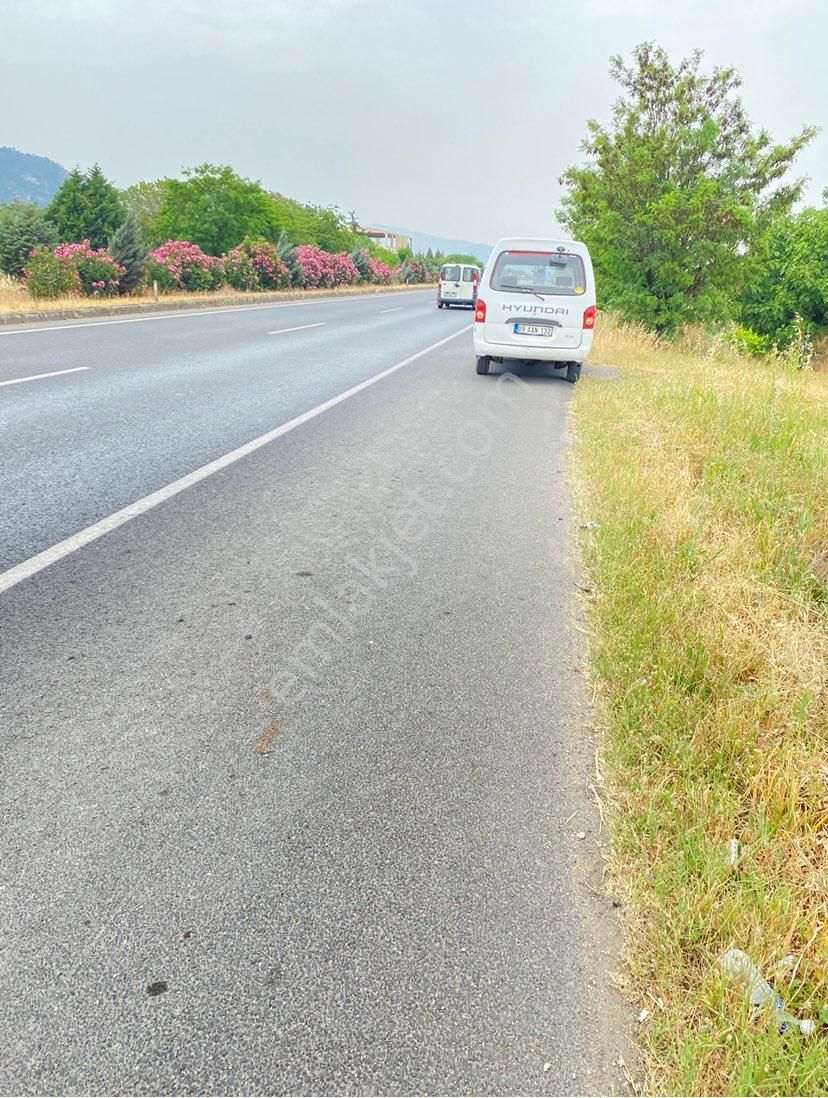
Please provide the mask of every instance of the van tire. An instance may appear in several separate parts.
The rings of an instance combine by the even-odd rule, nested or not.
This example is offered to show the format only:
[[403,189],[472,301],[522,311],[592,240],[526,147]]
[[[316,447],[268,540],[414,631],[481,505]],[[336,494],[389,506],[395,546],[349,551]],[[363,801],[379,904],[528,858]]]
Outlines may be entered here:
[[442,300],[438,300],[437,305],[438,308],[441,309],[445,306]]
[[581,374],[581,364],[577,362],[569,362],[567,364],[566,381],[574,385],[579,379]]
[[480,375],[485,375],[489,373],[491,360],[489,356],[482,356],[477,358],[476,363],[476,372]]

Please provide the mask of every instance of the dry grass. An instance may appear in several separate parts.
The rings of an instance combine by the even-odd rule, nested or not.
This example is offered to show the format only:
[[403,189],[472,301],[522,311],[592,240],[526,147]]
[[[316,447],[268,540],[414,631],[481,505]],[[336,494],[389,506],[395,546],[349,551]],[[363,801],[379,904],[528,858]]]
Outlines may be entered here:
[[[694,333],[674,345],[604,317],[593,358],[622,367],[622,381],[588,379],[576,389],[575,411],[582,517],[601,523],[585,537],[584,555],[598,596],[590,605],[592,663],[605,725],[604,756],[614,811],[614,877],[628,901],[631,995],[653,1015],[640,1029],[650,1091],[687,1094],[821,1094],[828,1089],[826,892],[828,888],[828,629],[828,376],[772,362],[742,359],[722,342]],[[724,984],[716,962],[730,945],[745,949],[768,976],[787,954],[795,959],[775,982],[791,1011],[823,1022],[816,1036],[779,1035],[766,1018],[754,1019],[740,992]],[[743,852],[736,872],[727,865],[727,842],[738,838]]]

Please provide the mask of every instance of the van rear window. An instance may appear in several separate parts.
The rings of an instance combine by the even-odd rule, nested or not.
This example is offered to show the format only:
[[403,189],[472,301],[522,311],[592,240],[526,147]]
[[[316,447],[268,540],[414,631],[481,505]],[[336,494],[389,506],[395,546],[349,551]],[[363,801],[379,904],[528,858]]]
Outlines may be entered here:
[[443,278],[449,281],[460,281],[460,266],[445,265],[442,269]]
[[473,282],[478,277],[478,273],[474,267],[463,267],[463,282]]
[[541,293],[556,296],[579,295],[585,293],[586,285],[584,265],[580,256],[568,253],[548,252],[505,251],[500,254],[491,278],[492,289],[510,292]]

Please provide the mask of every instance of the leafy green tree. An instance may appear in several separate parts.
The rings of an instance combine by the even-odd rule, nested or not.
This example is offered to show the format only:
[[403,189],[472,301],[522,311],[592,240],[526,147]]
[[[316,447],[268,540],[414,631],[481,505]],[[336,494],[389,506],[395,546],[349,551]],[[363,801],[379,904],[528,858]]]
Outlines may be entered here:
[[446,256],[443,262],[463,263],[477,266],[481,266],[480,260],[475,256],[470,254],[454,253]]
[[136,215],[131,209],[113,237],[109,249],[113,259],[125,268],[125,273],[120,277],[119,288],[120,293],[125,294],[132,292],[143,278],[147,265],[147,245]]
[[88,238],[93,248],[105,247],[112,235],[123,221],[125,214],[117,189],[104,175],[97,163],[86,174],[75,168],[63,182],[47,211],[49,219],[55,224],[60,241],[80,242]]
[[42,208],[33,203],[16,201],[0,206],[0,270],[13,277],[19,278],[29,261],[30,253],[36,248],[42,246],[51,246],[57,243],[57,230]]
[[218,256],[237,246],[245,237],[273,239],[278,231],[270,198],[259,182],[243,178],[228,166],[204,164],[192,169],[184,169],[182,180],[171,179],[166,182],[155,220],[156,230],[164,240],[186,240],[196,244],[208,254]]
[[778,347],[785,347],[798,336],[802,324],[812,338],[828,327],[828,208],[802,210],[798,214],[778,219],[771,227],[755,265],[754,277],[745,290],[739,311],[739,319],[755,333],[766,337]]
[[805,127],[787,143],[774,144],[766,130],[754,130],[739,97],[740,78],[732,68],[715,68],[710,76],[700,72],[702,53],[697,50],[674,67],[665,51],[649,42],[635,48],[630,66],[619,57],[612,57],[610,71],[622,90],[607,128],[590,119],[582,148],[590,162],[569,168],[559,179],[565,190],[559,217],[569,233],[588,244],[596,269],[600,301],[661,332],[672,333],[684,322],[719,317],[748,273],[748,258],[753,244],[800,195],[803,181],[782,182],[799,152],[815,135],[814,127]]
[[121,199],[127,211],[134,213],[141,231],[149,246],[156,246],[164,242],[157,228],[157,220],[167,186],[168,180],[162,179],[153,181],[142,181],[132,185],[121,192]]

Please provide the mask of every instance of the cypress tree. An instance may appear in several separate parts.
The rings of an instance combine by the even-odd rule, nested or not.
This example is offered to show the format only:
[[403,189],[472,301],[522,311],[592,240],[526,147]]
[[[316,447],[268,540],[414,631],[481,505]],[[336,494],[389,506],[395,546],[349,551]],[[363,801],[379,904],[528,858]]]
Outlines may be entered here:
[[110,251],[115,261],[126,268],[125,274],[120,278],[119,289],[121,294],[130,293],[142,279],[147,266],[147,247],[136,214],[131,210],[112,238],[110,245]]
[[105,177],[99,165],[95,164],[85,178],[84,196],[85,214],[85,229],[84,238],[88,237],[92,246],[96,248],[104,247],[124,221],[125,211],[118,192],[114,185]]
[[85,181],[80,169],[76,167],[69,174],[59,188],[47,210],[47,218],[55,226],[60,242],[79,242],[85,238]]

